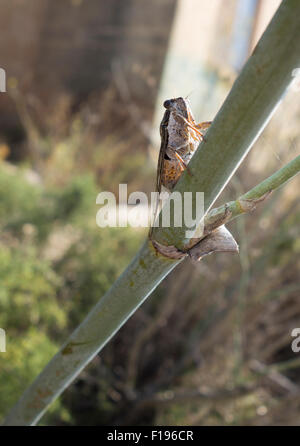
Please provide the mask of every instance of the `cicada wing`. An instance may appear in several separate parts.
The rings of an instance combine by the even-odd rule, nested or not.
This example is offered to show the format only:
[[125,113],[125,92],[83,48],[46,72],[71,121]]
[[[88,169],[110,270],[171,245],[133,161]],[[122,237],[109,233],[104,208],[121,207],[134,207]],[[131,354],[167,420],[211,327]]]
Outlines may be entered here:
[[[161,193],[162,183],[162,176],[164,164],[164,161],[168,143],[168,127],[170,112],[167,110],[164,114],[163,118],[160,125],[160,130],[161,142],[159,155],[157,168],[156,183],[156,201],[154,209],[153,222],[154,223],[158,213],[160,200],[158,195]],[[151,236],[153,228],[150,228],[150,236]]]

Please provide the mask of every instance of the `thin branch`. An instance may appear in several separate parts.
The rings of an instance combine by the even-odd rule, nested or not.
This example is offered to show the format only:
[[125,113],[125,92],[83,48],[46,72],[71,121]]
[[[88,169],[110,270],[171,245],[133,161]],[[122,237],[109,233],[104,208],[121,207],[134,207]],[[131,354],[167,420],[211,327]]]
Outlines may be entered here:
[[[264,200],[270,193],[283,185],[300,172],[300,155],[286,165],[277,171],[272,175],[257,185],[234,201],[229,202],[208,212],[204,220],[204,236],[221,225],[225,224],[239,216],[245,213],[251,212],[255,209],[257,204]],[[193,244],[195,244],[195,240],[193,240]]]
[[187,402],[195,401],[209,404],[213,403],[216,404],[231,401],[251,394],[257,390],[257,388],[253,386],[241,386],[235,388],[232,390],[222,389],[215,391],[210,391],[204,392],[198,389],[183,389],[177,392],[170,390],[164,392],[160,392],[152,395],[140,398],[132,402],[132,404],[124,415],[124,411],[121,418],[114,424],[118,425],[122,422],[122,425],[131,425],[135,423],[138,417],[141,412],[150,408],[160,409],[173,404],[183,404]]

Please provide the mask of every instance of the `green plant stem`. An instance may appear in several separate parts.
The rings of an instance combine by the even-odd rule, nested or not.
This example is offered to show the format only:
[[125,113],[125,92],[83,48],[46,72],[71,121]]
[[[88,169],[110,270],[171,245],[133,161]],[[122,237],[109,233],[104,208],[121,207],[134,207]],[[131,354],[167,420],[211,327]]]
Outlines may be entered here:
[[[237,217],[243,214],[251,211],[255,208],[257,203],[261,202],[270,193],[284,184],[300,172],[300,156],[297,157],[284,166],[269,177],[238,198],[237,200],[229,202],[217,208],[213,209],[206,214],[204,221],[204,235],[223,224],[227,223]],[[193,244],[195,244],[195,240],[194,238]]]
[[[272,114],[282,95],[290,83],[292,70],[299,66],[300,26],[300,2],[296,0],[284,0],[245,67],[234,85],[232,90],[216,118],[207,135],[207,139],[194,156],[190,164],[191,176],[184,174],[175,189],[182,191],[203,191],[205,195],[205,211],[209,209],[245,156]],[[180,261],[167,259],[155,252],[151,243],[147,241],[130,265],[69,338],[62,348],[52,359],[11,410],[3,424],[8,425],[32,425],[38,421],[52,401],[60,395],[85,366],[96,355],[163,279]],[[158,242],[183,248],[186,244],[185,233],[186,228],[171,228],[155,228],[154,235]]]
[[283,185],[297,174],[299,173],[300,169],[300,155],[299,155],[287,164],[263,181],[246,193],[240,197],[240,200],[256,200],[263,197],[267,193],[272,191]]

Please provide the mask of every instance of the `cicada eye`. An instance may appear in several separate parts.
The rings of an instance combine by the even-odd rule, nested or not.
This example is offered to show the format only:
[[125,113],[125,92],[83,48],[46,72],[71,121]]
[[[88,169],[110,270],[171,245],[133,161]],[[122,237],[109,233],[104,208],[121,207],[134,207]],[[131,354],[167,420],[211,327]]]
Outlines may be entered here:
[[167,109],[172,105],[172,101],[170,100],[166,100],[165,102],[164,100],[163,106]]

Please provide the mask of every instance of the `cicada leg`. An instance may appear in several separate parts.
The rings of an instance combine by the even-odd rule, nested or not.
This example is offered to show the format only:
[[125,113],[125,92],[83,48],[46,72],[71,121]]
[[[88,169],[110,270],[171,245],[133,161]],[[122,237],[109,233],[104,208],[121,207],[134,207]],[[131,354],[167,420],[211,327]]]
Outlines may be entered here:
[[210,126],[212,122],[210,121],[204,121],[206,122],[197,123],[199,124],[194,124],[195,129],[194,127],[195,132],[199,135],[200,139],[206,141],[204,136],[201,130],[207,130]]
[[204,140],[205,142],[205,138],[201,130],[205,130],[210,126],[211,122],[211,121],[202,122],[198,124],[194,123],[193,121],[191,122],[190,120],[186,120],[187,125],[195,132],[199,139],[200,140]]
[[197,124],[192,123],[188,121],[186,121],[187,125],[194,131],[199,138],[200,139],[202,140],[204,135],[200,131],[197,127]]
[[188,174],[191,176],[192,176],[191,172],[188,166],[177,152],[175,152],[175,155],[180,167],[181,172],[184,172],[182,171],[187,170]]
[[206,122],[202,122],[195,125],[196,128],[200,130],[205,130],[209,128],[212,122],[213,121],[204,121]]

